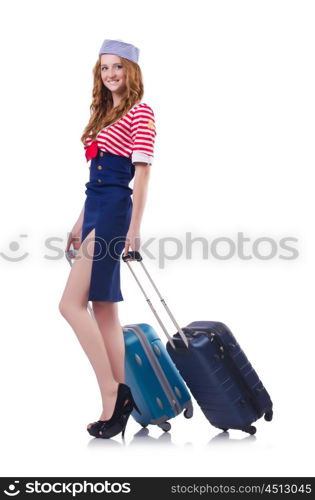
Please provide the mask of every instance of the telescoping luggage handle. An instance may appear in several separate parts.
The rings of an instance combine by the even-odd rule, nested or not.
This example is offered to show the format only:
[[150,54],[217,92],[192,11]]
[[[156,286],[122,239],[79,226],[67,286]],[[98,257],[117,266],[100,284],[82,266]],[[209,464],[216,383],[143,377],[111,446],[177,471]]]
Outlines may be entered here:
[[129,251],[127,254],[122,256],[123,261],[127,263],[130,270],[139,286],[145,297],[147,302],[165,334],[173,348],[176,349],[172,338],[165,327],[153,306],[151,302],[131,266],[127,259],[132,258],[139,262],[149,279],[151,283],[158,295],[163,305],[176,328],[179,334],[187,348],[189,347],[188,341],[183,331],[175,319],[164,299],[161,295],[155,284],[143,263],[142,257],[138,251]]

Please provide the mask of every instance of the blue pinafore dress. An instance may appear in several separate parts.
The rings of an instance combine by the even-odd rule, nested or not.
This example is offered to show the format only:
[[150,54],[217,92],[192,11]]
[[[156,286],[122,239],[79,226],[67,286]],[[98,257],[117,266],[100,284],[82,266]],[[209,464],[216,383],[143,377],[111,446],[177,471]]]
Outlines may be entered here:
[[[130,158],[98,150],[97,155],[91,159],[89,182],[86,183],[83,225],[82,230],[81,244],[86,244],[83,254],[93,259],[91,273],[88,301],[109,301],[116,302],[124,300],[120,289],[120,263],[131,219],[133,205],[131,196],[134,191],[128,186],[134,176],[135,168]],[[93,255],[89,252],[88,235],[95,227],[95,242]]]

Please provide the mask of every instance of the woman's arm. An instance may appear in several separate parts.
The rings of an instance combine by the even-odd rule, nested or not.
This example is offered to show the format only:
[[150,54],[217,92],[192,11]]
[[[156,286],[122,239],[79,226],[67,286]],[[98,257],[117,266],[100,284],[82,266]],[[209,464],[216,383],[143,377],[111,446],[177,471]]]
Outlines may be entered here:
[[133,187],[133,206],[131,220],[128,232],[126,236],[126,243],[124,253],[125,255],[128,251],[130,246],[133,251],[138,251],[140,247],[140,228],[144,210],[147,197],[148,185],[150,173],[150,167],[148,164],[141,162],[135,162],[135,175]]

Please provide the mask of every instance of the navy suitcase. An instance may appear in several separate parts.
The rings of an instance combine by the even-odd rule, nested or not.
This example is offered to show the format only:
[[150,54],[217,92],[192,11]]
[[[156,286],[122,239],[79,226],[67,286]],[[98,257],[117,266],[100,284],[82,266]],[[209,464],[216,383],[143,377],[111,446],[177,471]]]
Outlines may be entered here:
[[175,363],[193,395],[206,417],[212,425],[226,431],[230,429],[238,429],[252,434],[256,433],[256,428],[251,424],[264,415],[265,421],[271,421],[273,414],[273,404],[267,391],[229,328],[221,322],[207,321],[194,321],[182,329],[190,343],[188,350],[178,334],[173,335],[173,341],[176,346],[175,350],[167,344],[167,350]]
[[238,429],[252,434],[256,433],[256,428],[251,424],[264,415],[265,421],[271,421],[273,416],[273,404],[268,393],[229,328],[222,323],[211,321],[195,321],[183,328],[179,327],[144,266],[139,252],[128,252],[132,257],[139,261],[159,296],[161,301],[179,331],[171,339],[167,333],[169,339],[166,345],[167,350],[204,414],[212,425],[225,431],[229,429]]

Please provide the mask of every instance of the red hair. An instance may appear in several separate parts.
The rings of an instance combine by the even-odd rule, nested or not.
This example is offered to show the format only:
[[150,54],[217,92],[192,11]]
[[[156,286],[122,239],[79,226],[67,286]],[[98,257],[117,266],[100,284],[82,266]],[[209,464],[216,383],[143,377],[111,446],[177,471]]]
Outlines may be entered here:
[[126,89],[120,103],[117,107],[113,108],[113,101],[111,92],[104,84],[101,77],[101,55],[100,55],[93,69],[93,75],[94,79],[92,97],[92,102],[90,106],[90,111],[91,115],[88,123],[84,130],[81,140],[84,144],[85,140],[89,135],[92,140],[95,140],[97,134],[103,128],[119,119],[130,110],[132,106],[140,102],[143,96],[144,92],[141,69],[138,64],[120,56],[121,63],[126,69]]

